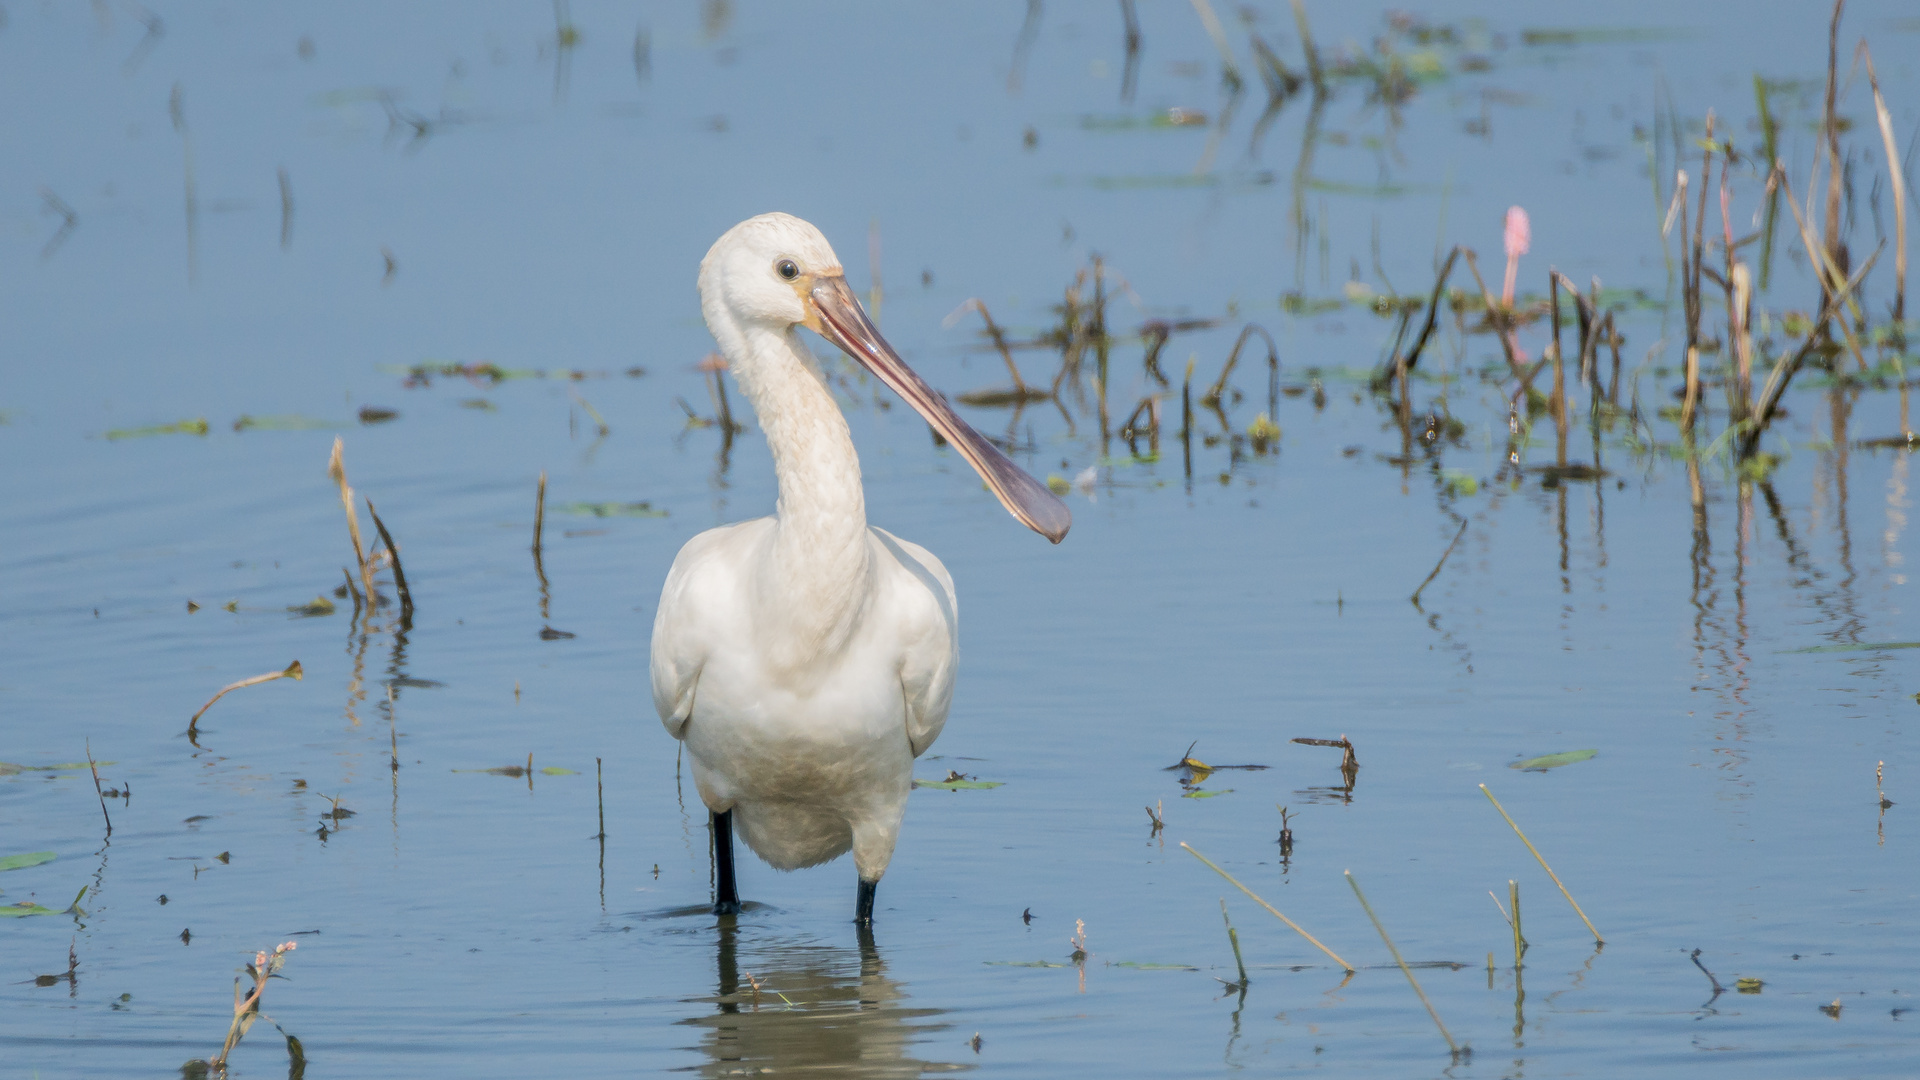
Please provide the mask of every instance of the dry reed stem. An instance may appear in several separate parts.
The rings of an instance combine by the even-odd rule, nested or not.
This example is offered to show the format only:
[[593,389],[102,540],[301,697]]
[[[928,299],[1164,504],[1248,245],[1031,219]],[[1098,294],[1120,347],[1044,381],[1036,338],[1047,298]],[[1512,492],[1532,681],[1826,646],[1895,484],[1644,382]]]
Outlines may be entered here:
[[1557,886],[1594,936],[1597,944],[1604,945],[1604,940],[1564,885],[1524,833],[1492,794],[1485,784],[1479,784],[1480,789],[1512,828]]
[[1844,306],[1850,306],[1852,290],[1872,264],[1870,260],[1850,282],[1813,233],[1794,196],[1782,165],[1779,172],[1787,203],[1794,217],[1823,293],[1820,316],[1823,326],[1828,319],[1838,324],[1852,354],[1863,372],[1868,369],[1862,349],[1851,328],[1838,310]]
[[1349,869],[1344,874],[1360,903],[1398,965],[1427,1010],[1449,1046],[1450,1052],[1457,1057],[1462,1050],[1443,1023],[1409,967],[1392,941],[1374,912]]
[[1829,44],[1829,62],[1825,92],[1822,133],[1829,160],[1825,236],[1827,257],[1836,264],[1840,263],[1844,249],[1844,242],[1841,235],[1841,198],[1844,184],[1839,142],[1839,124],[1837,114],[1837,48],[1838,32],[1845,0],[1835,0],[1830,23]]
[[1191,0],[1192,5],[1200,19],[1205,30],[1221,56],[1223,68],[1223,80],[1236,91],[1244,84],[1234,60],[1231,48],[1225,36],[1224,30],[1208,0]]
[[1906,253],[1907,207],[1906,188],[1890,114],[1881,92],[1868,46],[1863,39],[1855,54],[1863,61],[1868,75],[1886,156],[1896,220],[1896,251],[1895,266],[1896,286],[1893,317],[1896,322],[1903,322],[1907,259]]
[[362,583],[369,608],[373,605],[375,594],[372,573],[361,534],[354,502],[354,493],[347,481],[343,460],[343,440],[337,436],[333,443],[328,466],[328,474],[338,485]]
[[1685,366],[1685,387],[1680,426],[1683,432],[1690,435],[1693,431],[1700,391],[1699,359],[1698,348],[1691,345],[1686,349]]
[[1344,971],[1351,973],[1357,970],[1338,955],[1230,874],[1185,842],[1181,842],[1180,846],[1188,851],[1275,916],[1338,964]]
[[195,732],[198,719],[202,716],[222,697],[235,690],[283,678],[303,679],[303,668],[299,661],[295,660],[284,670],[266,673],[234,682],[224,687],[196,712],[190,720],[188,732],[191,737]]

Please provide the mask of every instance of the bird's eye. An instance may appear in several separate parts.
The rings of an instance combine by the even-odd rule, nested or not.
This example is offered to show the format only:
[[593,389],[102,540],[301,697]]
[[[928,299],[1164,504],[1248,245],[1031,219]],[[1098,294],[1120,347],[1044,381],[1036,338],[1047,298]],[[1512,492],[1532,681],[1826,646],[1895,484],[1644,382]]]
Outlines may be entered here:
[[792,259],[781,259],[776,264],[775,268],[780,277],[790,281],[796,279],[800,272],[798,265]]

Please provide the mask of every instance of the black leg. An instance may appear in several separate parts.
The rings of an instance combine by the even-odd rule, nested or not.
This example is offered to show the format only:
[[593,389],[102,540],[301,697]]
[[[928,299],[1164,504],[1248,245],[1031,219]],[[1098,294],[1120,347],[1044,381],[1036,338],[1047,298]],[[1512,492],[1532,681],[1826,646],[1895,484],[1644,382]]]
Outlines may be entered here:
[[715,899],[713,911],[717,915],[739,914],[740,909],[734,867],[731,820],[731,811],[710,814],[713,864],[715,875]]
[[870,927],[873,920],[873,912],[877,882],[861,879],[858,883],[855,924],[864,927]]

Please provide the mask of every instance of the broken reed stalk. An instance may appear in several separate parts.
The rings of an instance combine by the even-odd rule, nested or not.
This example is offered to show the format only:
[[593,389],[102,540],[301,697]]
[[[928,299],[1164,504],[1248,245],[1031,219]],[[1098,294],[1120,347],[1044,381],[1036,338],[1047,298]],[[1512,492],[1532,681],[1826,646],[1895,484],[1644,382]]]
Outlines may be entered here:
[[388,560],[391,564],[396,589],[399,595],[401,606],[401,620],[403,624],[410,622],[413,614],[413,605],[396,546],[370,499],[364,499],[371,517],[387,553]]
[[602,761],[601,757],[596,757],[596,789],[599,825],[599,830],[595,838],[603,843],[606,838],[604,823],[604,791],[602,775]]
[[1843,265],[1845,247],[1841,229],[1841,208],[1844,183],[1839,141],[1839,120],[1837,114],[1837,50],[1838,32],[1845,0],[1835,0],[1830,21],[1829,46],[1829,63],[1825,88],[1822,134],[1829,161],[1825,231],[1825,251],[1830,261],[1837,265]]
[[1300,35],[1310,77],[1316,97],[1325,97],[1328,89],[1322,64],[1313,40],[1302,0],[1292,0],[1292,6],[1298,31]]
[[1392,941],[1371,907],[1350,870],[1343,873],[1363,908],[1403,973],[1429,1013],[1449,1047],[1451,1053],[1457,1058],[1462,1052],[1462,1048],[1453,1038],[1407,964]]
[[188,731],[190,738],[196,733],[197,720],[207,712],[222,697],[235,690],[283,678],[303,679],[303,668],[299,661],[295,660],[284,670],[266,673],[234,682],[224,687],[196,712],[190,720]]
[[1283,922],[1330,958],[1348,973],[1354,973],[1356,969],[1310,934],[1223,869],[1185,842],[1181,842],[1180,846],[1185,849]]
[[1221,57],[1223,68],[1223,81],[1236,92],[1244,84],[1235,63],[1233,55],[1222,26],[1208,0],[1191,0],[1192,5]]
[[[1704,255],[1704,226],[1708,193],[1712,179],[1715,120],[1715,113],[1710,109],[1706,115],[1704,136],[1703,161],[1698,197],[1698,209],[1693,223],[1694,235],[1689,255],[1690,265],[1687,282],[1688,294],[1687,315],[1689,345],[1698,345],[1701,340],[1700,322],[1702,317],[1701,281]],[[1682,239],[1685,245],[1685,223],[1683,218]]]
[[1530,375],[1519,361],[1511,334],[1511,312],[1504,311],[1503,306],[1495,300],[1478,269],[1476,253],[1471,248],[1460,248],[1467,261],[1469,269],[1481,293],[1489,320],[1494,326],[1506,359],[1514,376],[1522,381],[1523,387],[1530,386]]
[[1855,55],[1862,60],[1868,74],[1888,168],[1896,221],[1895,292],[1892,316],[1896,323],[1904,322],[1904,298],[1907,263],[1906,247],[1907,215],[1907,199],[1904,175],[1889,112],[1881,92],[1867,42],[1862,40]]
[[1807,219],[1811,211],[1803,215],[1791,189],[1783,164],[1777,164],[1776,168],[1785,196],[1822,289],[1822,301],[1818,318],[1823,326],[1830,319],[1839,325],[1844,339],[1863,372],[1868,369],[1861,347],[1840,308],[1852,305],[1852,292],[1872,264],[1870,259],[1850,281],[1840,266],[1813,233]]
[[1022,400],[1046,396],[1044,392],[1032,389],[1024,381],[1004,337],[1003,331],[992,318],[984,302],[973,297],[962,307],[970,305],[982,315],[990,338],[999,354],[1008,368],[1016,393]]
[[1552,328],[1552,358],[1554,378],[1552,404],[1556,425],[1557,447],[1556,464],[1563,467],[1567,464],[1566,451],[1568,415],[1561,341],[1560,276],[1557,271],[1550,268],[1550,304]]
[[347,481],[343,460],[343,440],[337,436],[333,443],[328,466],[328,474],[338,485],[356,558],[356,563],[370,610],[375,598],[372,573],[362,539],[353,497],[354,493]]
[[1462,520],[1460,528],[1432,570],[1410,597],[1410,601],[1418,609],[1420,595],[1431,581],[1436,578],[1453,550],[1467,530],[1469,520]]
[[1448,254],[1431,292],[1425,320],[1420,333],[1400,366],[1401,375],[1415,367],[1424,348],[1436,329],[1439,304],[1447,281],[1462,248],[1456,244]]
[[536,514],[531,549],[538,562],[542,551],[545,494],[547,478],[546,474],[543,469],[538,478],[536,496]]
[[1227,907],[1222,896],[1220,903],[1227,933],[1236,962],[1238,973],[1238,986],[1243,992],[1250,982],[1245,966],[1236,929],[1232,926]]
[[1700,392],[1699,351],[1696,346],[1689,345],[1686,351],[1685,364],[1685,386],[1680,425],[1682,432],[1688,436],[1692,434]]
[[1203,405],[1214,407],[1220,406],[1229,378],[1235,367],[1242,348],[1250,336],[1257,331],[1266,341],[1268,348],[1268,361],[1270,370],[1277,370],[1278,361],[1277,348],[1270,334],[1257,324],[1248,323],[1239,335],[1219,376],[1201,400]]
[[1807,338],[1791,358],[1776,365],[1757,403],[1753,418],[1739,448],[1739,457],[1744,460],[1751,457],[1757,450],[1760,439],[1774,415],[1777,406],[1791,379],[1819,343],[1822,330],[1831,316],[1831,311],[1823,312],[1810,329]]
[[106,826],[106,836],[110,838],[113,831],[110,816],[105,805],[104,794],[96,763],[90,749],[90,738],[85,743],[87,758]]
[[1190,356],[1186,369],[1182,387],[1182,425],[1181,434],[1185,477],[1190,485],[1192,477],[1192,464],[1191,441],[1193,418],[1191,389],[1193,370],[1197,356]]
[[359,615],[365,605],[358,585],[355,581],[352,572],[343,567],[343,574],[345,581],[345,586],[353,600],[355,617]]
[[[1519,837],[1557,886],[1596,939],[1596,945],[1605,945],[1604,940],[1580,907],[1537,849],[1492,794],[1485,784],[1479,784],[1480,789]],[[1518,925],[1518,914],[1516,909],[1515,918],[1516,928]]]
[[1520,914],[1520,902],[1517,881],[1509,879],[1509,902],[1512,912],[1510,919],[1513,934],[1515,965],[1516,972],[1523,967],[1523,958],[1527,945],[1522,929]]

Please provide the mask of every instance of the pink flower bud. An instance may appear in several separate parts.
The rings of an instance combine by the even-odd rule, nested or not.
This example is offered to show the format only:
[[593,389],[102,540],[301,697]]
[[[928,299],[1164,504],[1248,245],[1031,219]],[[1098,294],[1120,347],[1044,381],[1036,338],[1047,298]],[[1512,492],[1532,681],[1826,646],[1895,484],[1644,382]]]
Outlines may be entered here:
[[1511,259],[1527,253],[1530,247],[1530,223],[1527,213],[1520,206],[1512,206],[1506,213],[1504,238],[1506,255]]

